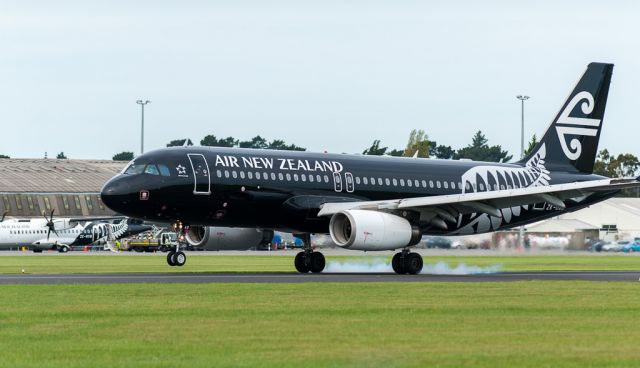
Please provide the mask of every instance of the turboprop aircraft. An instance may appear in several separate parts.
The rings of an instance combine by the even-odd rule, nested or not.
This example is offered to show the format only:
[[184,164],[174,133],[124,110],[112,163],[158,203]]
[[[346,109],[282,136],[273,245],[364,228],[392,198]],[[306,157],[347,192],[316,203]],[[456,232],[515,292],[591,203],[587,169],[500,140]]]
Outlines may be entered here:
[[[101,192],[103,203],[118,213],[153,221],[173,222],[180,221],[188,227],[201,226],[241,227],[278,230],[304,234],[305,248],[295,258],[295,267],[300,272],[321,272],[326,264],[323,254],[313,250],[309,241],[311,233],[329,233],[336,244],[344,248],[363,251],[400,250],[392,259],[393,270],[400,274],[421,272],[423,263],[421,255],[409,251],[425,234],[440,235],[477,234],[516,227],[580,209],[616,195],[621,189],[638,186],[640,182],[636,178],[612,179],[592,174],[613,68],[613,64],[591,63],[561,107],[542,139],[528,155],[518,162],[506,163],[403,158],[213,147],[183,147],[155,150],[139,156],[119,174],[106,183]],[[187,257],[178,250],[168,254],[168,264],[183,265]]]

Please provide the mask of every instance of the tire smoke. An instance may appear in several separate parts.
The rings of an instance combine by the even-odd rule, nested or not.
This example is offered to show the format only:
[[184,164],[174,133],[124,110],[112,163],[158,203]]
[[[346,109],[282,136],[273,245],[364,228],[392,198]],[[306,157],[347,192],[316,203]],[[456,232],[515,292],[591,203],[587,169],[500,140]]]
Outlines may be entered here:
[[[380,257],[374,258],[340,261],[328,261],[323,273],[394,273],[389,259]],[[502,265],[498,264],[490,265],[485,267],[469,265],[462,263],[457,264],[454,268],[447,263],[441,261],[433,264],[425,263],[420,274],[445,275],[461,275],[488,274],[499,273],[502,269]]]

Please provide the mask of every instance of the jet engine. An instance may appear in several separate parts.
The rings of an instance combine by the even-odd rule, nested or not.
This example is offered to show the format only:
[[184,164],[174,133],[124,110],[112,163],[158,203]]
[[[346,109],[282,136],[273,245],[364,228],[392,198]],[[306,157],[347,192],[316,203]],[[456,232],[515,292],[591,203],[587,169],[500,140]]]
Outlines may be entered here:
[[190,226],[185,235],[187,242],[192,246],[199,249],[210,250],[248,250],[262,247],[271,242],[273,237],[273,230],[261,230],[253,228],[234,228],[220,227],[198,226]]
[[384,212],[365,210],[347,210],[336,213],[332,216],[329,227],[331,238],[339,247],[357,250],[375,251],[392,250],[416,244],[421,240],[421,233],[418,227],[410,224],[405,218]]

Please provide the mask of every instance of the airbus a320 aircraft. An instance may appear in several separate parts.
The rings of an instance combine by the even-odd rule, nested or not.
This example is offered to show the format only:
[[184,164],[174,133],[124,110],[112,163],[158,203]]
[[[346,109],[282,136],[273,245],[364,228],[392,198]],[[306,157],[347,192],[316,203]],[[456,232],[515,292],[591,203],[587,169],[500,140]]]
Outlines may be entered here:
[[[580,209],[613,196],[622,189],[640,185],[637,179],[611,179],[592,174],[613,68],[613,64],[591,63],[565,102],[541,140],[528,156],[516,163],[503,163],[403,158],[226,148],[182,147],[156,150],[139,156],[121,173],[106,183],[102,191],[102,202],[118,213],[154,221],[180,221],[191,226],[253,227],[306,234],[305,250],[296,255],[295,266],[299,272],[321,272],[325,264],[324,256],[310,247],[309,233],[329,233],[336,244],[347,249],[373,251],[401,249],[392,259],[393,270],[400,274],[421,272],[423,261],[419,254],[410,252],[410,247],[418,243],[423,234],[452,235],[482,233],[512,228]],[[186,259],[182,251],[168,254],[168,264],[183,265]]]

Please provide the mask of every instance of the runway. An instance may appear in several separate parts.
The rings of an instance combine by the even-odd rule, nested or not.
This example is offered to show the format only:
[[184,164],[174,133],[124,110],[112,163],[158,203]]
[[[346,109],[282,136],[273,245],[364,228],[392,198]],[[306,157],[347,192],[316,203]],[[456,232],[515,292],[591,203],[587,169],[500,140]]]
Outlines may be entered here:
[[0,284],[106,284],[129,283],[296,283],[319,282],[357,282],[361,283],[376,282],[506,282],[539,280],[540,281],[567,281],[571,280],[590,281],[615,281],[638,282],[640,278],[640,271],[555,271],[553,272],[509,272],[489,274],[461,275],[427,275],[365,274],[361,273],[343,274],[334,273],[320,274],[274,273],[125,273],[103,274],[20,274],[0,275]]

